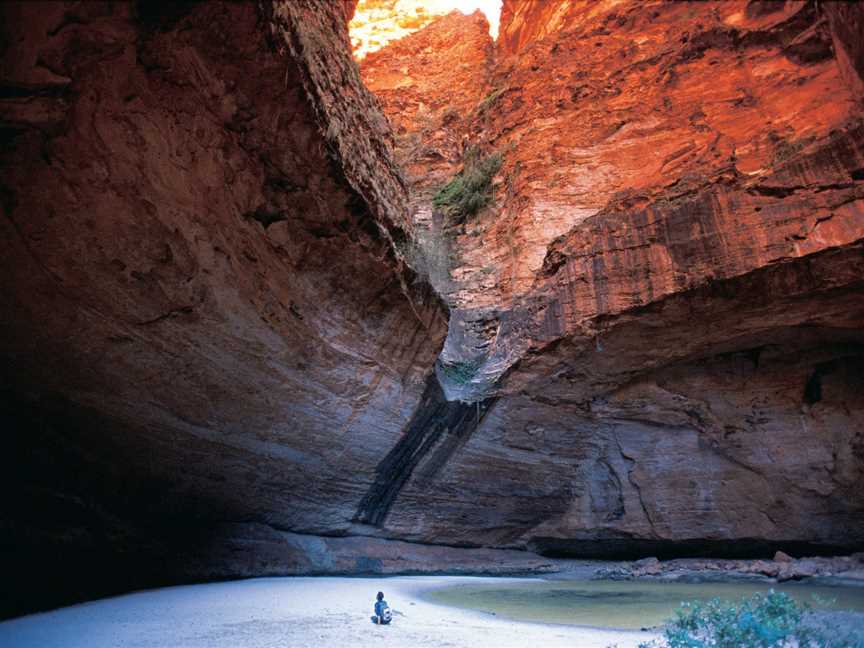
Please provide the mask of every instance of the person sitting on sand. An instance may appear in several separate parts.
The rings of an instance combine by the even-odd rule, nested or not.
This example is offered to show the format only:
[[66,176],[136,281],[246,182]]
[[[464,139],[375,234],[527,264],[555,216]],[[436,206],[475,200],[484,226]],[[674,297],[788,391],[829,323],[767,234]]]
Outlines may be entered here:
[[375,615],[371,617],[373,623],[380,625],[385,625],[390,624],[392,617],[392,612],[386,601],[385,602],[383,592],[378,591],[376,598],[376,602],[374,606]]

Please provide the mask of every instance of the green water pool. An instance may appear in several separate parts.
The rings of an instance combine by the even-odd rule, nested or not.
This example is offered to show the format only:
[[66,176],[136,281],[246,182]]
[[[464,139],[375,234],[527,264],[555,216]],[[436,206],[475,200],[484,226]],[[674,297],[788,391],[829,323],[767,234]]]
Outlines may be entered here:
[[531,579],[523,581],[503,581],[499,583],[461,584],[430,591],[423,595],[426,600],[435,603],[494,614],[514,620],[623,629],[637,629],[659,625],[671,617],[682,601],[717,598],[732,601],[771,589],[784,592],[815,609],[850,610],[864,612],[864,587],[845,587],[798,584],[726,583],[694,583],[635,581],[550,581]]

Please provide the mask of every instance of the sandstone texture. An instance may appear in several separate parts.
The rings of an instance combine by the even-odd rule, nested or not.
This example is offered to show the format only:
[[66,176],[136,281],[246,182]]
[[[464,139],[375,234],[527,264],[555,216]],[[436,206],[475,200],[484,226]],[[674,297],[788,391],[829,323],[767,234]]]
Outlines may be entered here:
[[[431,484],[420,479],[407,483],[385,527],[416,539],[440,536],[575,555],[773,554],[773,548],[860,546],[864,533],[858,485],[862,478],[862,365],[864,188],[859,6],[842,3],[511,2],[505,2],[497,48],[484,35],[481,17],[452,14],[368,57],[360,64],[364,81],[379,97],[396,134],[396,151],[410,182],[416,248],[407,255],[449,305],[448,335],[437,366],[446,398],[481,404],[484,420]],[[470,148],[502,154],[492,205],[465,219],[450,219],[434,207],[434,192],[460,171]],[[431,500],[448,513],[425,515]]]
[[817,579],[821,583],[859,582],[864,568],[864,554],[858,553],[849,556],[794,558],[778,551],[773,560],[680,559],[661,561],[653,557],[613,566],[597,568],[591,578],[621,580],[646,579],[675,580],[717,580],[734,578],[747,579],[771,579],[780,582],[809,579]]
[[[593,2],[505,0],[497,43],[482,15],[452,13],[354,63],[347,28],[355,3],[322,0],[250,2],[4,3],[0,23],[0,412],[4,441],[0,548],[8,587],[0,606],[3,615],[122,589],[169,582],[269,574],[546,570],[551,557],[797,556],[860,550],[864,542],[864,129],[862,5],[826,2]],[[435,196],[473,157],[496,154],[502,163],[489,179],[490,205],[459,219],[435,206]]]
[[[145,579],[158,578],[174,544],[199,543],[216,520],[251,520],[297,531],[335,533],[348,526],[376,465],[398,436],[420,395],[443,336],[445,317],[435,298],[406,286],[388,236],[399,233],[406,191],[388,152],[389,130],[350,57],[342,8],[325,3],[199,3],[152,11],[150,3],[4,3],[3,127],[0,304],[4,480],[3,553],[10,582],[59,582],[52,590],[98,590],[101,570],[77,583],[54,574],[112,563]],[[11,606],[25,607],[29,591],[9,588]]]
[[289,533],[258,524],[226,524],[214,528],[207,545],[185,553],[177,563],[178,573],[185,574],[189,580],[253,577],[268,575],[312,575],[471,574],[504,575],[533,574],[557,571],[562,567],[553,559],[547,559],[525,551],[478,548],[457,548],[364,537],[327,537]]

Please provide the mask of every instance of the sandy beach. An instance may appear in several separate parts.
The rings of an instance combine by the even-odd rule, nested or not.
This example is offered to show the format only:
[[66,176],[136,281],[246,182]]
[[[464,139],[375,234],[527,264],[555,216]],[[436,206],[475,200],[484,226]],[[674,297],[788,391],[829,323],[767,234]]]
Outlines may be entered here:
[[[417,647],[471,647],[492,646],[499,648],[533,646],[579,648],[634,647],[652,636],[647,633],[516,622],[489,615],[440,606],[423,600],[420,595],[425,590],[456,583],[503,582],[503,578],[441,577],[358,578],[322,577],[269,578],[158,589],[73,606],[0,623],[0,644],[7,648],[287,648],[412,646]],[[393,623],[386,627],[376,626],[369,621],[376,591],[383,590],[395,614]]]

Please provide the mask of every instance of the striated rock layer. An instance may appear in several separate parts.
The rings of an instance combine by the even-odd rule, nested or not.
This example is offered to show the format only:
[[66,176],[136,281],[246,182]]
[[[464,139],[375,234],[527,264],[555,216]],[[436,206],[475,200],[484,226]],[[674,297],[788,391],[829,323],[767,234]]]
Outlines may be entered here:
[[[98,592],[105,581],[150,582],[171,578],[175,545],[200,544],[216,521],[251,522],[308,533],[344,531],[375,472],[424,389],[446,323],[437,299],[419,289],[408,289],[389,238],[403,236],[405,188],[388,152],[389,130],[350,57],[342,7],[323,0],[317,3],[192,3],[162,11],[147,4],[4,4],[3,126],[0,303],[4,503],[2,542],[12,610],[30,606],[28,581],[42,598]],[[80,578],[58,576],[71,568]]]
[[[509,2],[505,2],[496,54],[473,17],[450,16],[364,59],[360,69],[397,131],[397,156],[409,172],[417,247],[412,256],[450,307],[449,329],[437,372],[447,399],[484,403],[484,420],[435,478],[406,484],[384,527],[414,539],[447,536],[467,542],[531,547],[544,552],[597,556],[767,553],[771,546],[841,548],[864,542],[864,510],[856,487],[864,475],[864,356],[864,133],[860,88],[861,6],[840,3]],[[434,192],[458,173],[470,149],[501,153],[504,164],[493,180],[494,202],[475,215],[457,219],[433,207]],[[430,502],[446,513],[428,516]]]
[[[6,3],[0,21],[0,165],[0,419],[4,428],[2,553],[8,591],[0,615],[151,583],[265,574],[548,569],[548,561],[506,548],[579,556],[773,555],[774,551],[826,553],[864,546],[864,398],[864,128],[862,124],[861,6],[834,3],[505,1],[497,45],[482,15],[451,14],[354,64],[346,25],[353,3],[283,0],[258,3]],[[471,157],[494,152],[503,158],[490,186],[491,205],[459,219],[433,206],[433,196]]]

